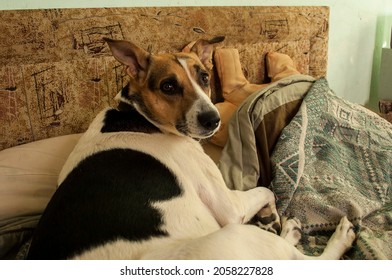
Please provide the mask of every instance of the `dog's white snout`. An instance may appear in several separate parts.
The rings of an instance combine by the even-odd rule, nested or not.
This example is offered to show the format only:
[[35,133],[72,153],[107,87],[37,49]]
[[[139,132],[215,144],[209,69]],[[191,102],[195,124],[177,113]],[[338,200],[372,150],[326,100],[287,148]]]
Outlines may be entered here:
[[218,127],[220,123],[220,117],[218,113],[214,110],[212,110],[210,111],[202,112],[198,114],[197,118],[199,123],[203,128],[207,130],[212,131]]

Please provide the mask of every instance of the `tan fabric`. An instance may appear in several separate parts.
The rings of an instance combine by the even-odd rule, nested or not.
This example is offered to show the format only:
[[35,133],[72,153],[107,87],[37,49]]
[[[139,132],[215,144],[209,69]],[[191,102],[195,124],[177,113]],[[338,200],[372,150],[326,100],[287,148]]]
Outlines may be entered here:
[[[210,141],[211,143],[223,148],[227,142],[228,136],[228,123],[239,105],[252,94],[268,86],[270,84],[254,84],[249,82],[245,77],[242,69],[238,50],[233,48],[223,48],[216,50],[215,55],[214,54],[215,65],[221,84],[222,96],[224,101],[215,104],[221,116],[221,126],[218,132],[214,134]],[[266,61],[269,77],[275,82],[288,76],[300,74],[300,72],[296,69],[294,61],[287,55],[275,52],[269,52],[266,56]]]
[[255,131],[255,140],[257,151],[259,166],[259,170],[260,176],[257,185],[262,186],[269,186],[272,180],[272,173],[271,156],[274,148],[284,127],[289,124],[292,119],[296,114],[302,102],[301,94],[299,95],[297,100],[285,103],[265,115],[262,121]]
[[[220,170],[229,188],[240,190],[247,190],[255,187],[260,183],[271,181],[271,174],[268,174],[270,163],[270,150],[276,142],[280,130],[284,128],[284,124],[296,113],[295,109],[297,108],[296,102],[300,102],[314,82],[314,78],[304,75],[292,75],[270,85],[270,86],[260,91],[253,94],[240,106],[230,122],[229,135],[229,139],[223,150],[219,165]],[[256,140],[255,133],[256,130],[263,133]],[[265,178],[261,178],[262,174],[267,174]],[[278,117],[277,122],[273,117]],[[259,155],[259,148],[262,152]],[[272,128],[272,132],[268,130]]]
[[273,83],[285,77],[292,75],[300,74],[300,73],[297,69],[294,62],[288,55],[279,53],[277,52],[269,52],[267,55],[267,67],[268,75],[271,79]]
[[215,66],[220,80],[223,98],[228,102],[232,104],[237,106],[241,104],[249,95],[262,88],[266,85],[256,84],[251,84],[244,76],[241,64],[238,50],[233,48],[222,48],[215,51],[214,58]]

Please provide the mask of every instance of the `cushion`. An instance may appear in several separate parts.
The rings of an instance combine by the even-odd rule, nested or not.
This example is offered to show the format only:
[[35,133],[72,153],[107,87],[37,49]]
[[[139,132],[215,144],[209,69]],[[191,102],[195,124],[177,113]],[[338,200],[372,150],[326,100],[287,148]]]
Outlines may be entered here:
[[81,135],[79,134],[62,136],[34,142],[18,146],[0,151],[0,258],[10,258],[10,252],[14,251],[16,245],[20,245],[31,233],[57,186],[57,178],[68,156],[73,149]]

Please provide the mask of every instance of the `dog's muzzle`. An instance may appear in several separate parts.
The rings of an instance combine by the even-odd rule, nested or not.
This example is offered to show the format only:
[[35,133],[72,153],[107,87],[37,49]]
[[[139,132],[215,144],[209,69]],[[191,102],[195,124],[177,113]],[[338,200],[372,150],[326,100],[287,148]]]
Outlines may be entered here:
[[177,130],[184,134],[197,139],[202,139],[210,137],[218,130],[221,123],[219,112],[211,102],[207,102],[202,99],[198,102],[195,102],[191,109],[187,113],[183,122],[182,125],[176,126]]

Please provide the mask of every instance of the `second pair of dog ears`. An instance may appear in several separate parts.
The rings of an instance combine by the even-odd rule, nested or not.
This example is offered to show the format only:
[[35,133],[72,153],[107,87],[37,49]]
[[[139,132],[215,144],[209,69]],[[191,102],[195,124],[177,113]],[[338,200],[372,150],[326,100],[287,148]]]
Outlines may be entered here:
[[212,45],[218,43],[219,43],[225,40],[225,36],[217,36],[210,39],[201,39],[193,41],[189,43],[182,48],[182,52],[191,52],[193,47],[198,43],[205,45]]
[[213,45],[221,42],[225,40],[225,36],[217,36],[210,39],[200,39],[189,43],[184,47],[182,48],[182,52],[188,53],[192,52],[196,53],[201,61],[208,70],[211,70],[213,67],[212,59],[213,51],[214,48]]

